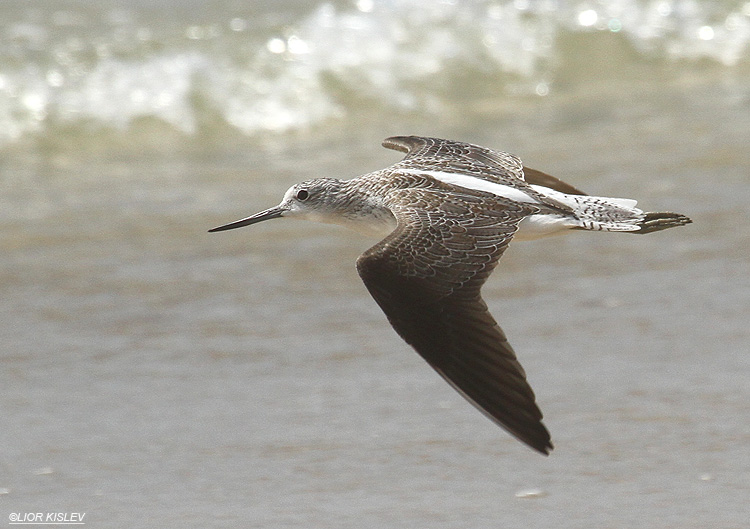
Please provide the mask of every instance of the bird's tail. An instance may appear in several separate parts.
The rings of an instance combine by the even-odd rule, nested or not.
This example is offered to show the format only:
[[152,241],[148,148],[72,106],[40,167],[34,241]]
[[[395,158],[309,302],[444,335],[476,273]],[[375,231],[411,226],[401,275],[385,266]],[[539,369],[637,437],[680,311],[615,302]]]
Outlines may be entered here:
[[636,201],[631,199],[572,195],[567,195],[567,204],[572,207],[577,220],[576,228],[597,231],[615,231],[644,234],[687,224],[693,222],[686,216],[681,214],[668,212],[645,212],[636,207]]
[[639,230],[630,233],[642,234],[649,233],[673,227],[689,224],[693,221],[686,216],[681,214],[669,212],[645,212],[642,220],[638,224]]
[[532,185],[534,189],[545,195],[547,201],[569,211],[573,215],[564,221],[567,228],[597,231],[615,231],[644,234],[691,223],[691,219],[684,215],[670,212],[646,212],[636,207],[637,201],[632,199],[603,197],[564,193],[544,187]]

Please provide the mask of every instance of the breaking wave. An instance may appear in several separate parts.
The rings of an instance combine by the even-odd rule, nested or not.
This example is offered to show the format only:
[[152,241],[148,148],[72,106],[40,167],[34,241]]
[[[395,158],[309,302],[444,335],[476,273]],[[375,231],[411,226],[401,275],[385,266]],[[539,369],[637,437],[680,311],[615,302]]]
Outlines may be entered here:
[[[475,1],[361,0],[335,3],[281,2],[274,6],[238,8],[233,2],[215,2],[196,13],[193,1],[168,8],[142,1],[126,8],[105,8],[95,2],[61,10],[54,1],[45,9],[19,0],[0,23],[0,34],[6,44],[0,50],[0,147],[24,138],[57,133],[61,130],[109,130],[128,134],[139,121],[152,120],[186,135],[198,135],[219,126],[244,134],[302,129],[331,120],[347,119],[362,109],[382,109],[398,113],[424,112],[437,114],[475,100],[544,96],[558,89],[557,80],[575,68],[617,70],[617,64],[652,63],[693,66],[705,63],[724,69],[746,68],[750,25],[750,2],[674,0],[596,2],[556,0]],[[603,48],[607,53],[590,54],[591,47]]]

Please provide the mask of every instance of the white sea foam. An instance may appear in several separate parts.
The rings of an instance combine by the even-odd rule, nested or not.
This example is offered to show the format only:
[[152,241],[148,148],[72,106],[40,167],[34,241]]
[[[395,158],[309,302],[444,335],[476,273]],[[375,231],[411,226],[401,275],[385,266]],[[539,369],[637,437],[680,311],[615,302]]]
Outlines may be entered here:
[[[438,115],[472,100],[549,94],[558,89],[554,81],[590,47],[618,43],[632,50],[606,60],[624,65],[657,61],[681,62],[688,69],[700,58],[730,69],[746,62],[750,30],[750,9],[747,2],[649,1],[625,0],[611,3],[534,0],[455,2],[422,2],[418,0],[359,1],[347,6],[288,2],[237,12],[236,4],[203,6],[196,24],[188,3],[160,19],[145,7],[148,2],[108,11],[96,2],[61,11],[51,2],[49,13],[28,8],[23,0],[11,0],[0,26],[0,35],[6,43],[0,51],[0,146],[30,135],[54,133],[56,126],[83,126],[128,131],[134,122],[147,117],[188,135],[203,133],[206,124],[218,121],[242,133],[294,130],[380,108],[391,113],[427,112]],[[588,35],[571,41],[569,36]]]

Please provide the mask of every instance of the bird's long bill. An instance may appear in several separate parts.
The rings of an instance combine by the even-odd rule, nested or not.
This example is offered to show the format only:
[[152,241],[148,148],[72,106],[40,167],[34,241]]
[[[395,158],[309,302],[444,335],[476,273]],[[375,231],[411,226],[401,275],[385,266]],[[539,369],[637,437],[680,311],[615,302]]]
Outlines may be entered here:
[[229,230],[250,225],[267,220],[281,217],[284,211],[284,209],[280,207],[275,207],[258,213],[246,218],[208,230],[210,232],[215,232]]

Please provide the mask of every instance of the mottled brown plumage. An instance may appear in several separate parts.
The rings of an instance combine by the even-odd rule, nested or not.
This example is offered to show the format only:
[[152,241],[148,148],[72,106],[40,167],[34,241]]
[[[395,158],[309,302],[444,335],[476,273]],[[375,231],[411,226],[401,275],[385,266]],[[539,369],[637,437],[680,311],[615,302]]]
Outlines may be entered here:
[[312,220],[343,224],[358,230],[386,235],[356,261],[358,273],[398,334],[418,352],[450,385],[491,419],[531,447],[546,455],[552,448],[549,433],[541,421],[542,414],[515,353],[481,297],[481,289],[513,237],[523,228],[531,239],[570,229],[580,229],[645,233],[691,222],[686,216],[672,213],[645,213],[634,207],[634,200],[591,197],[572,186],[545,173],[524,167],[520,159],[510,154],[460,142],[412,136],[387,138],[383,146],[406,153],[404,159],[388,168],[350,180],[316,179],[290,187],[279,206],[210,231],[232,229],[276,217],[295,216]]

